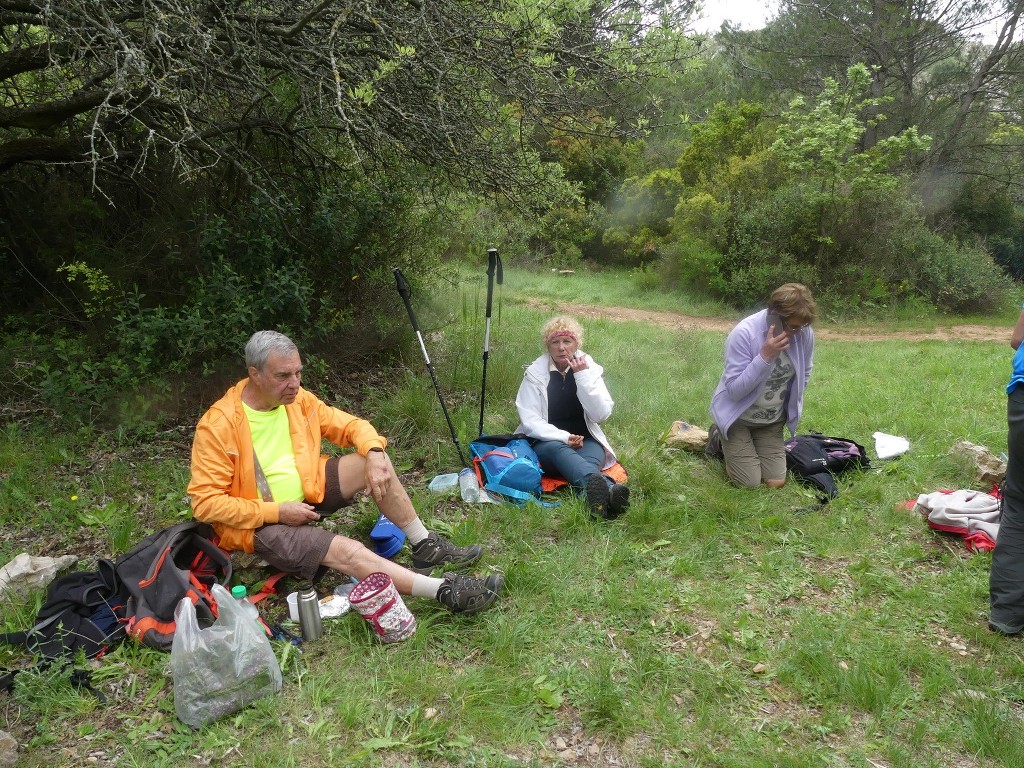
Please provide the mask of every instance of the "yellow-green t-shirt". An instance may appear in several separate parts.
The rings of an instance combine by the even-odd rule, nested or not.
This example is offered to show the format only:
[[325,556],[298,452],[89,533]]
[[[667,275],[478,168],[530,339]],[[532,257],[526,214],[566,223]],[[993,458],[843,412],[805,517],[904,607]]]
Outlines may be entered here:
[[274,501],[281,502],[305,500],[301,480],[296,466],[286,409],[281,405],[268,411],[257,411],[242,403],[249,424],[255,453],[267,479]]

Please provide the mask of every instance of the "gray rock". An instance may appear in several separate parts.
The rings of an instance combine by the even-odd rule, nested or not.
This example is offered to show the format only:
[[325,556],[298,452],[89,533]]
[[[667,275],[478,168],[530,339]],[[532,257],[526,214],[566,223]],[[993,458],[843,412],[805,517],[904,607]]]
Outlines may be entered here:
[[17,765],[18,759],[18,743],[8,732],[0,730],[0,767],[7,768]]

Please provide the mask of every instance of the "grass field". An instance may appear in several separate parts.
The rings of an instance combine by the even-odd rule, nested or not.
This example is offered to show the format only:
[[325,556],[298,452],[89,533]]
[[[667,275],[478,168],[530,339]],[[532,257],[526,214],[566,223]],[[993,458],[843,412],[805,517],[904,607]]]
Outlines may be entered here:
[[[459,460],[416,345],[363,396],[357,406],[392,442],[392,451],[428,526],[488,549],[481,567],[506,573],[506,592],[498,608],[479,617],[456,619],[426,600],[408,600],[420,623],[414,638],[396,647],[381,647],[356,615],[326,621],[326,635],[297,654],[275,643],[286,681],[282,693],[195,733],[176,720],[167,655],[125,643],[95,666],[92,678],[108,702],[70,687],[66,671],[25,672],[12,693],[0,695],[0,727],[19,740],[21,766],[293,766],[522,765],[934,768],[1024,765],[1022,645],[987,631],[988,558],[932,532],[903,502],[939,488],[973,487],[972,467],[948,452],[959,439],[1006,451],[1004,388],[1012,352],[1002,342],[818,341],[801,430],[845,435],[871,447],[874,430],[906,436],[910,452],[841,482],[840,498],[818,511],[809,492],[792,482],[778,492],[740,490],[729,485],[719,465],[663,444],[662,434],[678,419],[706,426],[708,399],[721,371],[723,334],[588,318],[583,347],[602,364],[617,407],[605,429],[630,474],[634,506],[619,522],[596,524],[570,496],[555,508],[472,505],[425,490],[432,475],[458,469]],[[123,551],[149,530],[184,518],[190,423],[130,441],[115,434],[52,434],[27,425],[8,425],[0,440],[0,562],[20,553],[103,557]],[[710,302],[636,292],[625,275],[536,275],[507,270],[492,324],[485,432],[507,432],[517,424],[512,401],[526,363],[538,356],[546,302],[629,305],[709,316],[724,311]],[[451,295],[413,298],[463,449],[477,432],[485,284],[475,275]],[[41,595],[3,605],[4,631],[27,627]],[[363,536],[375,515],[365,500],[334,524]],[[332,397],[342,370],[306,384]],[[27,658],[0,646],[0,666],[24,666]],[[263,604],[273,617],[284,613],[283,598]],[[266,575],[248,568],[250,584]],[[1005,328],[1014,316],[989,321]]]

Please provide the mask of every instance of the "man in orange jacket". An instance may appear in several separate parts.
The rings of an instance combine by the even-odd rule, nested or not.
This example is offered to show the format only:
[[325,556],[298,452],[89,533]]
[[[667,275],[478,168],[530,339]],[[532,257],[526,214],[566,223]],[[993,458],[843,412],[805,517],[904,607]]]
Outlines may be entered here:
[[[248,376],[233,387],[203,415],[197,427],[192,450],[191,479],[188,489],[195,518],[213,525],[223,549],[253,552],[281,570],[311,579],[322,565],[359,579],[378,571],[389,574],[401,594],[433,598],[455,613],[476,613],[493,605],[505,579],[498,572],[481,579],[454,573],[432,578],[434,568],[466,569],[481,559],[481,546],[458,546],[425,528],[395,472],[386,450],[387,442],[369,422],[327,405],[300,386],[302,365],[298,349],[288,337],[274,331],[258,331],[244,348]],[[352,502],[354,495],[367,489],[382,514],[402,530],[412,547],[412,570],[381,557],[357,541],[310,524]],[[337,458],[321,455],[321,438],[354,451]]]

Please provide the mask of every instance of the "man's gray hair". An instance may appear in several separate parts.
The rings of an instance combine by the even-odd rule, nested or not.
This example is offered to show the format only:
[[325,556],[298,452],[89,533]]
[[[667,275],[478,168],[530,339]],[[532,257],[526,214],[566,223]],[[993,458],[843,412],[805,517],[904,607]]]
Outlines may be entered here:
[[270,354],[276,352],[283,354],[298,353],[298,348],[290,338],[281,333],[271,330],[262,330],[252,334],[245,347],[245,363],[247,368],[254,367],[260,370],[264,367]]

